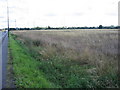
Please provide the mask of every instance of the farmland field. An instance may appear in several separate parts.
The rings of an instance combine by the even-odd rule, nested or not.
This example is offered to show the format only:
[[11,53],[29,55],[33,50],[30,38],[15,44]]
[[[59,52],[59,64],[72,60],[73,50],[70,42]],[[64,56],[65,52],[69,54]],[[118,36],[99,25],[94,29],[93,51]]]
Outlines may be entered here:
[[[33,62],[38,62],[37,66],[35,66],[37,70],[41,72],[37,73],[37,75],[34,69],[29,76],[29,72],[25,74],[20,74],[21,73],[25,72],[30,70],[30,68],[22,70],[17,63],[20,62],[19,64],[24,64],[24,68],[28,62],[21,62],[27,60],[23,58],[21,58],[12,60],[14,61],[13,66],[16,78],[15,77],[17,87],[41,87],[41,83],[38,83],[39,81],[40,80],[36,78],[42,73],[42,74],[45,78],[45,82],[51,83],[49,87],[56,88],[94,88],[107,88],[111,87],[113,88],[118,87],[118,77],[117,79],[118,71],[118,56],[117,58],[118,52],[118,30],[109,29],[104,30],[104,29],[99,30],[95,29],[97,30],[43,30],[37,31],[39,30],[23,31],[11,31],[11,38],[25,50],[32,58],[31,60],[34,59]],[[38,81],[36,85],[31,86],[33,82],[36,82],[36,80]],[[28,77],[31,75],[32,76],[31,77],[36,79],[32,79]],[[14,58],[14,52],[11,51],[13,55],[12,57]],[[49,86],[48,84],[44,86],[42,87],[45,87]],[[25,83],[25,82],[28,84],[21,84],[22,82]],[[32,63],[28,65],[31,65],[28,67],[31,67]],[[20,81],[21,79],[21,82],[17,82]],[[19,58],[19,53],[18,56]]]

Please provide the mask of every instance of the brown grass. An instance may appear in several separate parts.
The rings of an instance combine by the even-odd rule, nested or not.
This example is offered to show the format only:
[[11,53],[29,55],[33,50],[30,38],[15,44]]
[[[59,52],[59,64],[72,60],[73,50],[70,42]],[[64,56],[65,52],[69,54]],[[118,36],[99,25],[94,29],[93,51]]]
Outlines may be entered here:
[[[118,43],[118,31],[116,30],[75,30],[57,31],[52,31],[46,30],[48,31],[12,31],[13,34],[17,35],[19,40],[20,40],[24,43],[27,43],[27,45],[33,48],[33,47],[37,47],[38,48],[37,51],[42,55],[45,60],[54,56],[58,56],[57,55],[64,58],[68,58],[68,60],[72,60],[75,61],[80,62],[80,65],[83,65],[88,64],[96,66],[96,70],[99,75],[104,73],[113,71],[117,72],[117,65]],[[39,47],[41,47],[44,49],[40,50],[39,51]]]

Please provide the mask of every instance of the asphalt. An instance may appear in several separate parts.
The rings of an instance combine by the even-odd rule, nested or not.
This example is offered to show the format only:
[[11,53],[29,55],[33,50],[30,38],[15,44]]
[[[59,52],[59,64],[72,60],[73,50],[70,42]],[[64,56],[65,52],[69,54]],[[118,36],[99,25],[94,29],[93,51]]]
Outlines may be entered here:
[[0,31],[0,90],[2,89],[2,31]]
[[[6,70],[8,58],[8,32],[6,31],[7,32],[2,32],[2,36],[1,34],[2,37],[0,37],[1,38],[1,42],[2,42],[0,46],[1,48],[0,49],[1,53],[0,54],[2,54],[1,57],[2,55],[1,59],[3,60],[0,60],[2,63],[1,62],[2,70],[2,74],[0,74],[0,77],[2,77],[2,81],[1,79],[0,84],[2,83],[2,85],[0,85],[0,89],[3,88],[5,88],[6,82],[6,72],[7,68]],[[1,88],[1,86],[2,86],[2,87]]]

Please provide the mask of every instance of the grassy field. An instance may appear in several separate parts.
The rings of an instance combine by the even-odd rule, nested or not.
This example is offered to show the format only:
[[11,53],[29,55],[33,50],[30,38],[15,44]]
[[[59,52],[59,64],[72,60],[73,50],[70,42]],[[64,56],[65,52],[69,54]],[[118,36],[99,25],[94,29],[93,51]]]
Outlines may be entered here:
[[[12,53],[15,63],[13,62],[15,70],[14,70],[16,78],[17,86],[20,87],[26,87],[26,83],[27,83],[27,87],[51,87],[70,88],[102,88],[107,87],[105,88],[113,87],[111,88],[118,87],[118,80],[117,76],[118,72],[118,60],[117,55],[118,51],[118,30],[58,30],[60,31],[54,30],[39,31],[35,30],[37,31],[12,31],[11,41],[11,48],[13,49]],[[47,84],[40,86],[42,81]],[[38,78],[42,76],[45,80]],[[15,49],[13,48],[17,48],[19,46],[20,50]],[[21,84],[17,81],[22,80]],[[21,56],[19,55],[23,55],[23,57]],[[18,46],[13,46],[16,45]],[[37,84],[34,83],[36,82]]]

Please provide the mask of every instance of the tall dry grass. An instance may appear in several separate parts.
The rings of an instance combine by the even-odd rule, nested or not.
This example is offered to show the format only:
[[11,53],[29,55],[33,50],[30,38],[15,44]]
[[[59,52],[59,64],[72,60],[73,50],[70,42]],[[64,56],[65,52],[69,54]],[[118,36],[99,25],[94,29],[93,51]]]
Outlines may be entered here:
[[[67,58],[64,60],[68,60],[79,63],[79,65],[91,65],[96,67],[88,70],[89,73],[98,75],[98,76],[107,74],[108,73],[117,73],[118,67],[117,65],[118,61],[117,54],[118,56],[118,31],[116,30],[76,30],[70,30],[68,31],[12,31],[13,34],[17,35],[17,39],[20,40],[27,45],[32,48],[37,48],[36,50],[44,59],[45,60],[49,60],[49,58],[51,58],[55,56],[58,56],[62,58]],[[42,50],[41,48],[42,46]]]

